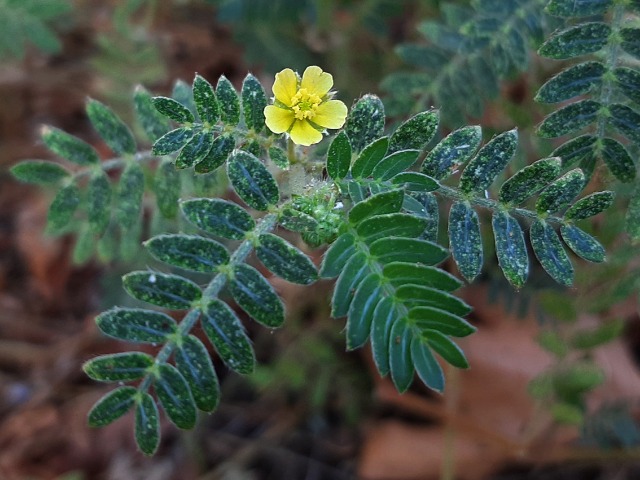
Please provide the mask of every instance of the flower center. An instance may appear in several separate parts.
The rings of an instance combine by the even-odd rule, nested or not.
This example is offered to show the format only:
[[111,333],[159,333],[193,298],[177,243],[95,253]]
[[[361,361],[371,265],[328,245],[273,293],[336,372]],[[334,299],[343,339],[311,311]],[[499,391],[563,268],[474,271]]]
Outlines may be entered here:
[[292,107],[296,120],[312,119],[316,115],[316,111],[321,102],[321,98],[316,94],[308,92],[306,88],[301,88],[292,98]]

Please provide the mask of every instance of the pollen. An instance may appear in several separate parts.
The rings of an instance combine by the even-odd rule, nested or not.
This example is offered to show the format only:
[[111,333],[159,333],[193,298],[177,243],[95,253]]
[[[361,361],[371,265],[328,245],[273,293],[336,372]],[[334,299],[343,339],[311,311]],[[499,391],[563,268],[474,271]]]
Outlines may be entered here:
[[293,110],[295,118],[299,120],[311,119],[316,116],[316,112],[322,101],[320,97],[316,94],[308,92],[306,88],[301,88],[292,98],[292,103],[291,107]]

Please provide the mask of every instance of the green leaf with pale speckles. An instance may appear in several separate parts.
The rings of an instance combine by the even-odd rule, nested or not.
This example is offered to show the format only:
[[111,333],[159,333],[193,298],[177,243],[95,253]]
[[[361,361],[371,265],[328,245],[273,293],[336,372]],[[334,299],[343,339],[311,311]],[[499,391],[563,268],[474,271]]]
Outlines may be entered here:
[[144,174],[142,168],[138,162],[128,162],[120,177],[116,193],[116,218],[119,225],[125,229],[129,229],[139,221],[144,191]]
[[492,218],[492,224],[495,241],[496,253],[500,267],[508,281],[517,289],[523,287],[527,279],[529,272],[529,260],[523,232],[519,222],[505,211],[495,211]]
[[195,403],[187,382],[182,374],[173,366],[165,363],[158,366],[158,374],[154,379],[154,389],[161,404],[170,421],[179,428],[184,429],[190,429],[194,427],[197,415]]
[[140,352],[125,352],[100,356],[87,361],[82,367],[85,373],[91,378],[98,381],[106,382],[129,381],[136,380],[143,377],[147,371],[153,364],[153,358],[148,354]]
[[46,186],[49,185],[55,185],[59,183],[64,179],[70,177],[70,172],[60,165],[49,161],[27,160],[19,163],[11,168],[10,170],[14,177],[23,182]]
[[195,170],[198,174],[211,172],[224,164],[229,156],[233,151],[235,147],[235,140],[231,134],[224,134],[215,138],[206,156],[196,164]]
[[547,12],[552,15],[560,17],[565,17],[569,18],[576,17],[583,17],[603,14],[609,9],[613,2],[612,0],[551,0],[546,7]]
[[219,266],[227,263],[230,258],[228,251],[224,246],[214,240],[194,235],[176,234],[167,234],[154,237],[144,243],[144,245],[154,258],[165,263],[184,269],[199,272],[208,273],[215,272]]
[[575,254],[588,261],[599,263],[605,261],[605,249],[598,241],[575,225],[563,225],[560,230],[562,237],[565,242]]
[[[592,100],[580,100],[582,101],[570,104],[554,112],[545,118],[538,127],[537,132],[539,136],[546,138],[554,138],[576,132],[595,122],[602,104]],[[560,156],[556,151],[553,155]]]
[[91,427],[101,427],[109,424],[126,414],[135,404],[135,397],[137,393],[137,389],[130,386],[123,386],[113,390],[98,400],[93,406],[88,415],[88,422]]
[[624,51],[638,59],[640,59],[640,28],[622,28],[619,33],[622,41],[620,45]]
[[256,248],[256,254],[262,263],[272,272],[282,278],[290,282],[305,285],[311,284],[317,280],[318,274],[314,264],[307,256],[298,249],[278,236],[268,233],[259,236],[258,240],[259,244]]
[[136,404],[135,423],[135,440],[142,453],[148,456],[155,454],[160,442],[160,429],[159,414],[157,406],[152,396],[146,392],[141,392]]
[[167,341],[167,337],[177,331],[177,323],[169,316],[161,312],[142,309],[124,308],[115,308],[99,315],[96,319],[96,324],[102,333],[113,338],[139,343],[162,343]]
[[482,134],[481,127],[477,126],[468,126],[459,129],[449,134],[446,138],[439,142],[427,156],[422,166],[422,172],[438,180],[441,180],[451,175],[473,155],[479,147],[482,140]]
[[371,175],[375,168],[385,156],[388,149],[389,141],[388,137],[381,137],[366,146],[354,162],[351,171],[353,178],[365,178]]
[[128,127],[110,108],[95,100],[89,98],[86,108],[87,114],[91,123],[100,136],[114,153],[119,155],[136,153],[136,143],[132,133]]
[[152,154],[156,156],[161,156],[169,154],[179,150],[187,144],[195,134],[195,129],[182,127],[174,130],[169,131],[156,140],[152,147]]
[[607,69],[602,63],[598,62],[590,61],[573,66],[563,71],[549,80],[541,87],[536,95],[535,100],[541,103],[554,103],[561,102],[586,93],[600,86],[602,82],[602,77]]
[[530,232],[530,240],[535,254],[544,269],[554,280],[563,285],[568,286],[572,286],[574,271],[571,262],[557,234],[551,225],[541,220],[537,220],[531,225]]
[[588,218],[598,214],[607,209],[612,205],[615,197],[614,193],[610,191],[603,191],[593,193],[581,199],[569,208],[565,214],[566,219],[580,220]]
[[332,141],[327,154],[327,162],[326,166],[328,175],[335,180],[339,180],[343,178],[348,174],[351,163],[352,151],[351,145],[348,137],[344,131],[341,131]]
[[90,178],[87,191],[87,215],[90,230],[94,233],[100,235],[105,231],[109,223],[111,212],[111,205],[112,193],[111,184],[107,175],[103,170],[98,170]]
[[168,119],[157,111],[153,103],[151,94],[142,86],[138,85],[135,90],[134,95],[134,103],[135,111],[138,122],[142,127],[147,137],[150,141],[154,142],[164,135],[170,129]]
[[630,235],[631,239],[636,242],[640,240],[640,183],[635,188],[630,200],[625,220],[626,224],[625,225],[626,232]]
[[356,225],[367,218],[377,215],[399,212],[402,207],[404,192],[399,189],[376,194],[357,204],[353,207],[349,213],[349,221],[352,225]]
[[220,397],[220,386],[210,356],[205,347],[199,339],[191,335],[182,338],[175,353],[175,363],[178,370],[186,380],[188,384],[197,408],[203,411],[208,412],[215,410],[218,405]]
[[242,108],[244,116],[245,124],[248,129],[252,129],[256,132],[260,132],[265,126],[265,121],[264,110],[267,105],[267,98],[264,89],[256,77],[249,73],[244,79],[241,91],[242,103]]
[[183,124],[192,123],[196,120],[193,114],[188,108],[178,101],[167,97],[157,96],[152,99],[153,104],[157,111],[174,121]]
[[126,291],[134,298],[155,305],[166,308],[178,310],[185,310],[190,309],[195,301],[199,300],[202,294],[200,289],[197,284],[185,278],[179,276],[146,271],[139,271],[126,274],[123,278],[123,285]]
[[380,99],[375,95],[367,94],[357,101],[348,114],[344,131],[345,131],[350,141],[352,147],[356,152],[360,152],[364,147],[383,135],[385,123],[385,113],[384,106]]
[[218,100],[219,100],[221,120],[225,123],[231,125],[238,125],[240,118],[240,100],[238,94],[232,84],[225,76],[221,76],[218,80],[215,92]]
[[449,228],[450,248],[454,259],[461,274],[470,282],[474,280],[479,274],[482,268],[483,260],[483,249],[478,216],[476,212],[468,203],[462,202],[455,202],[451,208],[449,218]]
[[561,163],[559,158],[542,159],[520,170],[514,175],[502,184],[499,194],[500,203],[516,205],[520,204],[549,184],[555,179],[560,172],[561,168]]
[[255,222],[251,216],[242,208],[238,205],[232,202],[220,199],[199,198],[183,201],[180,205],[183,214],[190,223],[204,231],[212,234],[226,238],[239,240],[244,238],[246,233],[255,228]]
[[431,141],[437,130],[439,119],[439,111],[435,110],[432,110],[419,113],[406,121],[397,128],[391,137],[389,145],[389,154],[402,150],[421,150]]
[[229,290],[234,299],[243,310],[256,321],[267,327],[274,328],[280,327],[284,321],[284,307],[280,299],[268,281],[254,268],[245,264],[235,265],[233,275],[228,285]]
[[625,95],[636,103],[640,103],[640,72],[628,67],[618,67],[613,70],[615,77],[615,84]]
[[213,133],[205,130],[201,130],[194,135],[184,146],[176,158],[175,165],[177,169],[182,169],[189,168],[205,160],[207,157],[213,145],[214,140]]
[[200,75],[196,75],[193,82],[193,97],[200,119],[208,124],[213,125],[217,122],[220,116],[220,107],[213,88],[209,82]]
[[607,24],[600,22],[581,23],[553,35],[539,48],[538,53],[544,57],[556,59],[566,59],[597,52],[606,45],[612,30]]
[[636,176],[636,166],[631,156],[623,145],[613,138],[603,138],[601,141],[601,154],[604,161],[609,169],[617,179],[623,182],[632,182]]
[[539,214],[548,214],[557,212],[569,205],[582,190],[585,185],[585,177],[583,171],[578,168],[570,171],[547,187],[540,195],[536,203],[536,209]]
[[282,148],[275,146],[273,146],[268,149],[269,158],[273,163],[275,165],[282,170],[289,170],[290,166],[290,162],[286,152]]
[[80,192],[76,184],[72,183],[59,190],[49,208],[47,219],[47,229],[49,232],[56,233],[66,226],[72,218],[80,202]]
[[610,125],[637,145],[640,145],[640,114],[632,108],[628,106],[619,104],[614,104],[609,106],[610,116],[607,118]]
[[156,170],[154,181],[154,189],[157,205],[162,215],[166,218],[174,218],[178,210],[178,203],[181,192],[181,179],[179,173],[175,168],[171,160],[167,158],[161,161]]
[[559,147],[552,153],[551,157],[557,157],[561,158],[563,167],[567,167],[584,160],[587,161],[593,158],[595,154],[594,147],[596,144],[597,138],[592,135],[581,135],[565,143]]
[[48,126],[43,126],[41,133],[42,139],[48,149],[57,155],[81,166],[85,166],[99,163],[100,160],[98,154],[93,147],[82,140],[54,127]]
[[252,154],[242,151],[236,151],[231,157],[227,166],[227,171],[229,179],[234,189],[241,199],[251,207],[257,210],[266,211],[269,207],[277,204],[279,200],[279,191],[277,182],[261,161]]

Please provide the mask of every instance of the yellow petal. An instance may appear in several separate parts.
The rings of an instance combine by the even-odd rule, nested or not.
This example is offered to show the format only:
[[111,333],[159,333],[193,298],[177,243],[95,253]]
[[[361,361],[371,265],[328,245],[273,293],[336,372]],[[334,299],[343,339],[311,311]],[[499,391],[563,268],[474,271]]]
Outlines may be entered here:
[[281,108],[273,105],[270,105],[264,108],[265,121],[268,128],[274,133],[278,134],[288,131],[295,119],[293,111]]
[[295,144],[307,146],[320,142],[322,139],[322,134],[317,130],[306,120],[296,121],[295,122],[290,132],[290,134],[292,140]]
[[301,83],[301,88],[305,88],[308,92],[322,97],[327,94],[333,85],[333,78],[331,74],[322,71],[321,67],[315,66],[308,66],[304,72]]
[[336,100],[330,100],[319,105],[312,120],[316,124],[325,128],[336,129],[340,128],[344,125],[348,111],[346,106],[342,101]]
[[292,70],[287,68],[276,74],[272,90],[276,99],[287,106],[291,106],[292,102],[291,98],[297,93],[298,83],[298,78],[296,73]]

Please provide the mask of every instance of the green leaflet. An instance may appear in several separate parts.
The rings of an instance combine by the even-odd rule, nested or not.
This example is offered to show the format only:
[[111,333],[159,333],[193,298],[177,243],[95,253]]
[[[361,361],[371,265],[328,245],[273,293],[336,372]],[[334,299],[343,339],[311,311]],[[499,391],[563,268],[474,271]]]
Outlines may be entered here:
[[575,65],[563,71],[546,82],[539,90],[534,100],[541,103],[556,103],[564,101],[589,92],[601,85],[602,81],[602,77],[607,70],[603,63],[591,61]]
[[96,319],[96,323],[101,332],[110,337],[137,343],[150,343],[150,344],[166,342],[168,336],[174,334],[177,330],[177,325],[174,319],[163,313],[144,309],[122,308],[115,308],[99,315]]
[[482,132],[480,126],[468,126],[459,129],[451,133],[441,141],[434,148],[427,156],[422,166],[422,172],[438,180],[444,179],[452,174],[462,165],[472,157],[479,147],[482,140]]
[[88,422],[91,427],[101,427],[109,424],[126,414],[133,406],[135,402],[135,397],[137,393],[137,389],[130,386],[122,386],[111,391],[96,402],[88,414]]
[[51,232],[58,232],[68,224],[72,218],[80,202],[80,191],[74,182],[59,190],[49,208],[47,219],[47,229]]
[[613,70],[616,86],[629,98],[635,102],[640,104],[640,72],[628,67],[618,67]]
[[332,308],[331,317],[338,318],[348,314],[350,305],[356,290],[357,286],[367,273],[369,269],[369,265],[367,255],[363,252],[357,252],[349,258],[339,276],[334,288],[332,300]]
[[589,22],[580,24],[559,32],[553,35],[547,40],[543,44],[538,50],[539,54],[544,57],[556,59],[566,59],[597,52],[605,46],[611,33],[611,29],[607,24],[600,22]]
[[234,299],[243,310],[256,321],[269,328],[276,328],[281,326],[284,321],[284,307],[280,299],[268,281],[254,268],[245,264],[239,264],[234,267],[233,276],[230,280],[228,286],[230,292]]
[[466,315],[472,310],[465,302],[454,296],[441,290],[414,284],[399,286],[396,291],[396,299],[401,300],[407,305],[411,307],[432,307],[437,309],[441,309],[456,315]]
[[373,170],[371,175],[374,179],[384,181],[388,180],[400,173],[410,168],[416,161],[420,152],[417,150],[400,150],[385,157],[377,164]]
[[532,196],[553,181],[561,171],[561,163],[559,157],[550,158],[542,159],[520,170],[514,175],[502,184],[499,194],[499,201],[504,204],[509,205],[516,205],[520,204]]
[[89,99],[86,108],[87,114],[91,123],[100,136],[114,153],[119,155],[136,153],[136,143],[132,133],[125,123],[109,108],[96,100]]
[[82,265],[89,261],[94,256],[96,244],[95,241],[95,237],[89,229],[87,225],[83,225],[77,233],[77,237],[72,256],[73,262],[76,265]]
[[200,75],[196,75],[194,79],[192,89],[194,102],[199,116],[202,121],[210,125],[214,125],[218,120],[220,116],[220,107],[213,89],[210,83]]
[[401,172],[391,178],[391,182],[392,184],[405,189],[405,191],[414,192],[429,192],[437,190],[439,186],[438,182],[426,175],[416,172]]
[[289,170],[290,166],[290,162],[286,152],[282,148],[275,146],[273,146],[268,149],[268,154],[271,161],[275,165],[282,170]]
[[354,226],[366,219],[377,215],[394,213],[400,211],[404,197],[404,191],[397,189],[376,194],[361,202],[356,204],[350,211],[348,217],[350,224]]
[[527,279],[529,272],[529,260],[523,232],[519,222],[505,211],[495,211],[492,218],[492,225],[494,234],[496,253],[500,267],[508,281],[517,289],[523,287]]
[[335,278],[341,273],[347,261],[352,257],[355,252],[355,237],[350,233],[344,233],[334,241],[324,254],[321,266],[320,273],[320,278]]
[[244,115],[245,124],[248,129],[252,129],[256,132],[260,132],[264,128],[265,124],[264,110],[267,105],[267,98],[264,90],[262,86],[255,76],[248,74],[244,79],[241,92],[242,100],[242,108]]
[[634,242],[640,241],[640,184],[637,184],[631,196],[625,220],[625,227],[626,231]]
[[219,102],[220,110],[220,116],[223,123],[234,126],[238,124],[240,119],[240,102],[239,97],[235,89],[229,80],[224,75],[219,78],[216,87],[216,95]]
[[382,278],[376,273],[369,273],[358,285],[348,311],[348,317],[346,327],[346,337],[347,349],[351,350],[362,347],[368,339],[373,319],[374,311],[380,299],[384,297]]
[[588,218],[598,214],[607,209],[612,205],[615,197],[614,193],[610,191],[603,191],[599,192],[596,192],[582,198],[569,208],[565,214],[566,219],[580,220]]
[[194,135],[184,146],[176,158],[175,165],[177,169],[182,169],[189,168],[206,159],[213,145],[214,140],[212,132],[205,130],[201,130]]
[[143,87],[143,86],[139,85],[135,88],[134,97],[134,103],[135,111],[138,122],[142,127],[148,139],[152,142],[154,142],[164,135],[170,128],[168,119],[159,113],[155,107],[150,93]]
[[450,364],[458,368],[464,369],[469,368],[468,362],[463,352],[458,345],[453,342],[450,338],[437,331],[429,330],[423,333],[428,345],[446,361]]
[[265,211],[271,206],[275,206],[279,200],[279,191],[277,182],[261,161],[252,154],[242,151],[235,151],[229,160],[227,167],[227,173],[230,181],[234,189],[241,199],[248,205],[256,210]]
[[244,151],[248,153],[257,157],[261,157],[261,147],[259,142],[258,141],[254,139],[244,143],[240,148]]
[[473,192],[478,193],[484,191],[492,184],[496,177],[505,167],[512,158],[515,153],[518,142],[518,135],[516,129],[497,135],[492,140],[482,147],[475,157],[468,164],[461,175],[459,185],[462,192],[468,194]]
[[606,256],[604,247],[594,238],[579,228],[574,225],[562,225],[560,230],[563,240],[576,255],[588,261],[597,263],[604,262]]
[[359,237],[367,243],[370,244],[383,237],[418,237],[425,229],[427,225],[426,219],[403,213],[392,213],[394,214],[379,215],[365,220],[357,226],[357,232]]
[[157,406],[151,395],[146,392],[141,392],[139,399],[136,403],[135,424],[134,430],[136,443],[143,454],[150,456],[156,453],[160,440],[160,429],[159,414]]
[[240,240],[244,238],[246,233],[254,229],[256,225],[254,220],[243,208],[232,202],[219,199],[213,199],[201,198],[181,202],[180,206],[183,213],[187,220],[195,226],[204,231],[212,234],[226,238]]
[[391,340],[391,330],[393,326],[398,320],[400,315],[392,297],[384,297],[379,302],[374,309],[371,332],[371,344],[374,361],[379,372],[383,376],[387,375],[390,369],[389,360],[389,347]]
[[181,192],[181,179],[179,173],[175,168],[171,160],[167,158],[161,161],[156,170],[154,181],[154,190],[158,207],[164,218],[174,218],[178,211],[178,203]]
[[328,175],[334,180],[341,180],[348,174],[351,163],[352,153],[352,149],[347,135],[344,131],[340,131],[332,141],[327,154],[327,162],[326,166]]
[[581,330],[575,333],[570,340],[570,343],[572,347],[585,350],[590,350],[610,342],[617,338],[623,333],[625,326],[625,322],[621,320],[613,320],[598,326],[594,329],[588,330]]
[[152,154],[156,156],[161,156],[170,154],[183,148],[191,139],[195,133],[195,129],[188,127],[182,127],[177,129],[169,131],[155,141],[152,147]]
[[142,168],[138,162],[128,162],[120,177],[116,193],[116,220],[121,227],[126,230],[132,227],[139,220],[144,192],[144,174]]
[[185,310],[190,309],[195,302],[200,299],[202,293],[197,284],[185,278],[179,276],[146,271],[136,271],[124,275],[123,280],[123,285],[125,289],[132,297],[147,303],[170,309],[181,310]]
[[562,166],[567,167],[584,160],[589,160],[594,157],[594,147],[596,144],[597,138],[592,135],[583,135],[570,140],[559,147],[550,155],[553,157],[558,157],[562,159]]
[[164,234],[152,238],[143,244],[154,258],[162,262],[187,270],[206,273],[216,272],[218,267],[229,262],[230,257],[226,247],[214,240],[195,235],[175,234]]
[[405,196],[405,201],[409,198],[415,201],[415,205],[420,207],[418,210],[411,209],[408,203],[403,204],[403,208],[408,211],[422,217],[427,221],[427,225],[420,237],[421,239],[436,242],[438,238],[439,218],[439,207],[437,199],[434,194],[421,192]]
[[157,375],[154,379],[154,389],[161,404],[170,421],[179,428],[184,429],[192,429],[195,425],[197,413],[195,403],[186,380],[183,376],[176,368],[171,365],[165,363],[159,365]]
[[391,328],[389,347],[389,365],[392,380],[398,392],[403,393],[408,389],[413,380],[414,372],[414,360],[412,360],[410,347],[413,336],[410,326],[405,318],[400,318],[395,322]]
[[347,184],[347,190],[349,195],[354,203],[362,202],[366,198],[366,194],[363,187],[359,183],[355,181],[348,181]]
[[70,172],[60,165],[49,161],[31,160],[27,160],[19,163],[11,168],[10,170],[14,177],[23,182],[35,184],[43,186],[54,185],[59,184],[61,181],[70,176]]
[[281,226],[288,230],[301,233],[313,231],[317,229],[319,225],[317,221],[311,216],[292,207],[284,207],[281,211],[278,221]]
[[385,113],[384,106],[381,100],[375,95],[367,94],[358,100],[349,112],[344,130],[349,138],[352,147],[356,152],[360,152],[364,147],[383,135],[385,120]]
[[429,110],[417,114],[406,121],[397,128],[391,137],[389,145],[389,153],[392,154],[401,150],[416,150],[420,151],[431,141],[435,134],[438,126],[439,118],[439,110]]
[[619,132],[637,145],[640,145],[640,114],[630,107],[619,104],[611,104],[609,108],[610,115],[608,119],[609,124]]
[[468,203],[460,202],[455,202],[451,208],[449,218],[449,229],[450,247],[452,255],[460,272],[468,282],[472,282],[479,274],[482,268],[483,260],[483,249],[478,216],[476,212]]
[[[592,100],[582,100],[577,102],[570,104],[552,113],[544,119],[537,129],[537,134],[544,138],[554,138],[576,132],[591,124],[596,121],[599,112],[601,108],[601,104]],[[560,156],[556,151],[553,155]]]
[[410,347],[411,351],[411,358],[420,379],[430,388],[441,393],[444,389],[445,381],[442,369],[432,353],[429,347],[425,344],[421,338],[416,336],[412,338]]
[[552,15],[560,17],[565,17],[569,18],[574,17],[583,17],[604,14],[612,4],[612,0],[551,0],[546,7],[547,12]]
[[235,138],[230,134],[222,134],[214,139],[212,144],[206,156],[196,164],[195,171],[200,174],[211,172],[224,164],[229,156],[233,151],[235,147]]
[[227,367],[241,374],[248,374],[253,372],[255,367],[255,355],[250,341],[245,332],[243,325],[228,305],[216,299],[210,302],[203,311],[203,316],[201,320],[202,327],[208,338]]
[[395,287],[399,287],[406,284],[419,284],[424,286],[431,287],[446,291],[452,291],[462,286],[462,282],[450,274],[438,268],[422,265],[418,263],[408,262],[394,262],[386,264],[383,268],[383,277],[388,280],[391,285]]
[[535,254],[544,269],[554,280],[563,285],[568,286],[572,286],[574,272],[573,267],[566,252],[562,246],[557,234],[551,225],[541,220],[537,220],[531,225],[530,232],[531,244]]
[[44,126],[41,131],[41,135],[44,142],[48,149],[55,154],[72,162],[82,166],[86,166],[99,163],[100,161],[98,154],[93,147],[80,139],[54,127],[48,126]]
[[188,384],[197,408],[206,412],[211,412],[217,408],[220,398],[220,386],[210,356],[205,347],[199,339],[192,335],[181,338],[175,353],[175,362],[177,369],[186,380]]
[[290,282],[305,285],[311,284],[317,280],[318,274],[315,266],[308,256],[292,245],[281,238],[270,233],[260,234],[258,240],[259,244],[256,248],[256,255],[269,271]]
[[536,209],[539,214],[550,214],[555,213],[567,207],[579,194],[585,186],[585,175],[581,169],[577,168],[568,172],[550,185],[540,194],[536,203]]
[[87,213],[90,230],[94,233],[100,235],[105,231],[110,220],[111,206],[111,195],[112,197],[111,185],[107,175],[103,170],[99,170],[93,173],[89,181],[87,193],[88,200],[87,205]]
[[[408,238],[391,237],[389,238],[382,238],[377,240],[371,244],[369,250],[371,255],[375,257],[378,262],[384,264],[395,262],[413,262],[425,265],[435,265],[441,262],[448,257],[449,253],[446,249],[430,241],[412,238]],[[336,269],[338,264],[336,260]]]
[[154,106],[158,112],[176,122],[182,124],[190,124],[195,122],[195,117],[190,109],[178,101],[171,98],[160,96],[151,98]]
[[625,147],[619,142],[612,138],[603,138],[601,141],[601,152],[603,160],[609,169],[617,179],[623,182],[632,182],[636,176],[636,167],[632,158]]
[[152,357],[146,353],[138,352],[127,352],[100,356],[87,361],[82,367],[84,372],[91,378],[98,381],[106,382],[129,381],[140,379],[145,375],[154,362]]
[[366,146],[354,162],[351,170],[353,178],[365,178],[370,176],[378,163],[384,158],[389,146],[389,141],[388,137],[381,137]]
[[409,315],[409,319],[421,329],[437,331],[445,335],[457,337],[465,337],[475,332],[476,328],[459,316],[448,312],[442,309],[426,306],[418,306],[410,310]]
[[620,45],[624,51],[636,58],[640,58],[640,29],[636,28],[622,28],[619,33],[622,41]]

